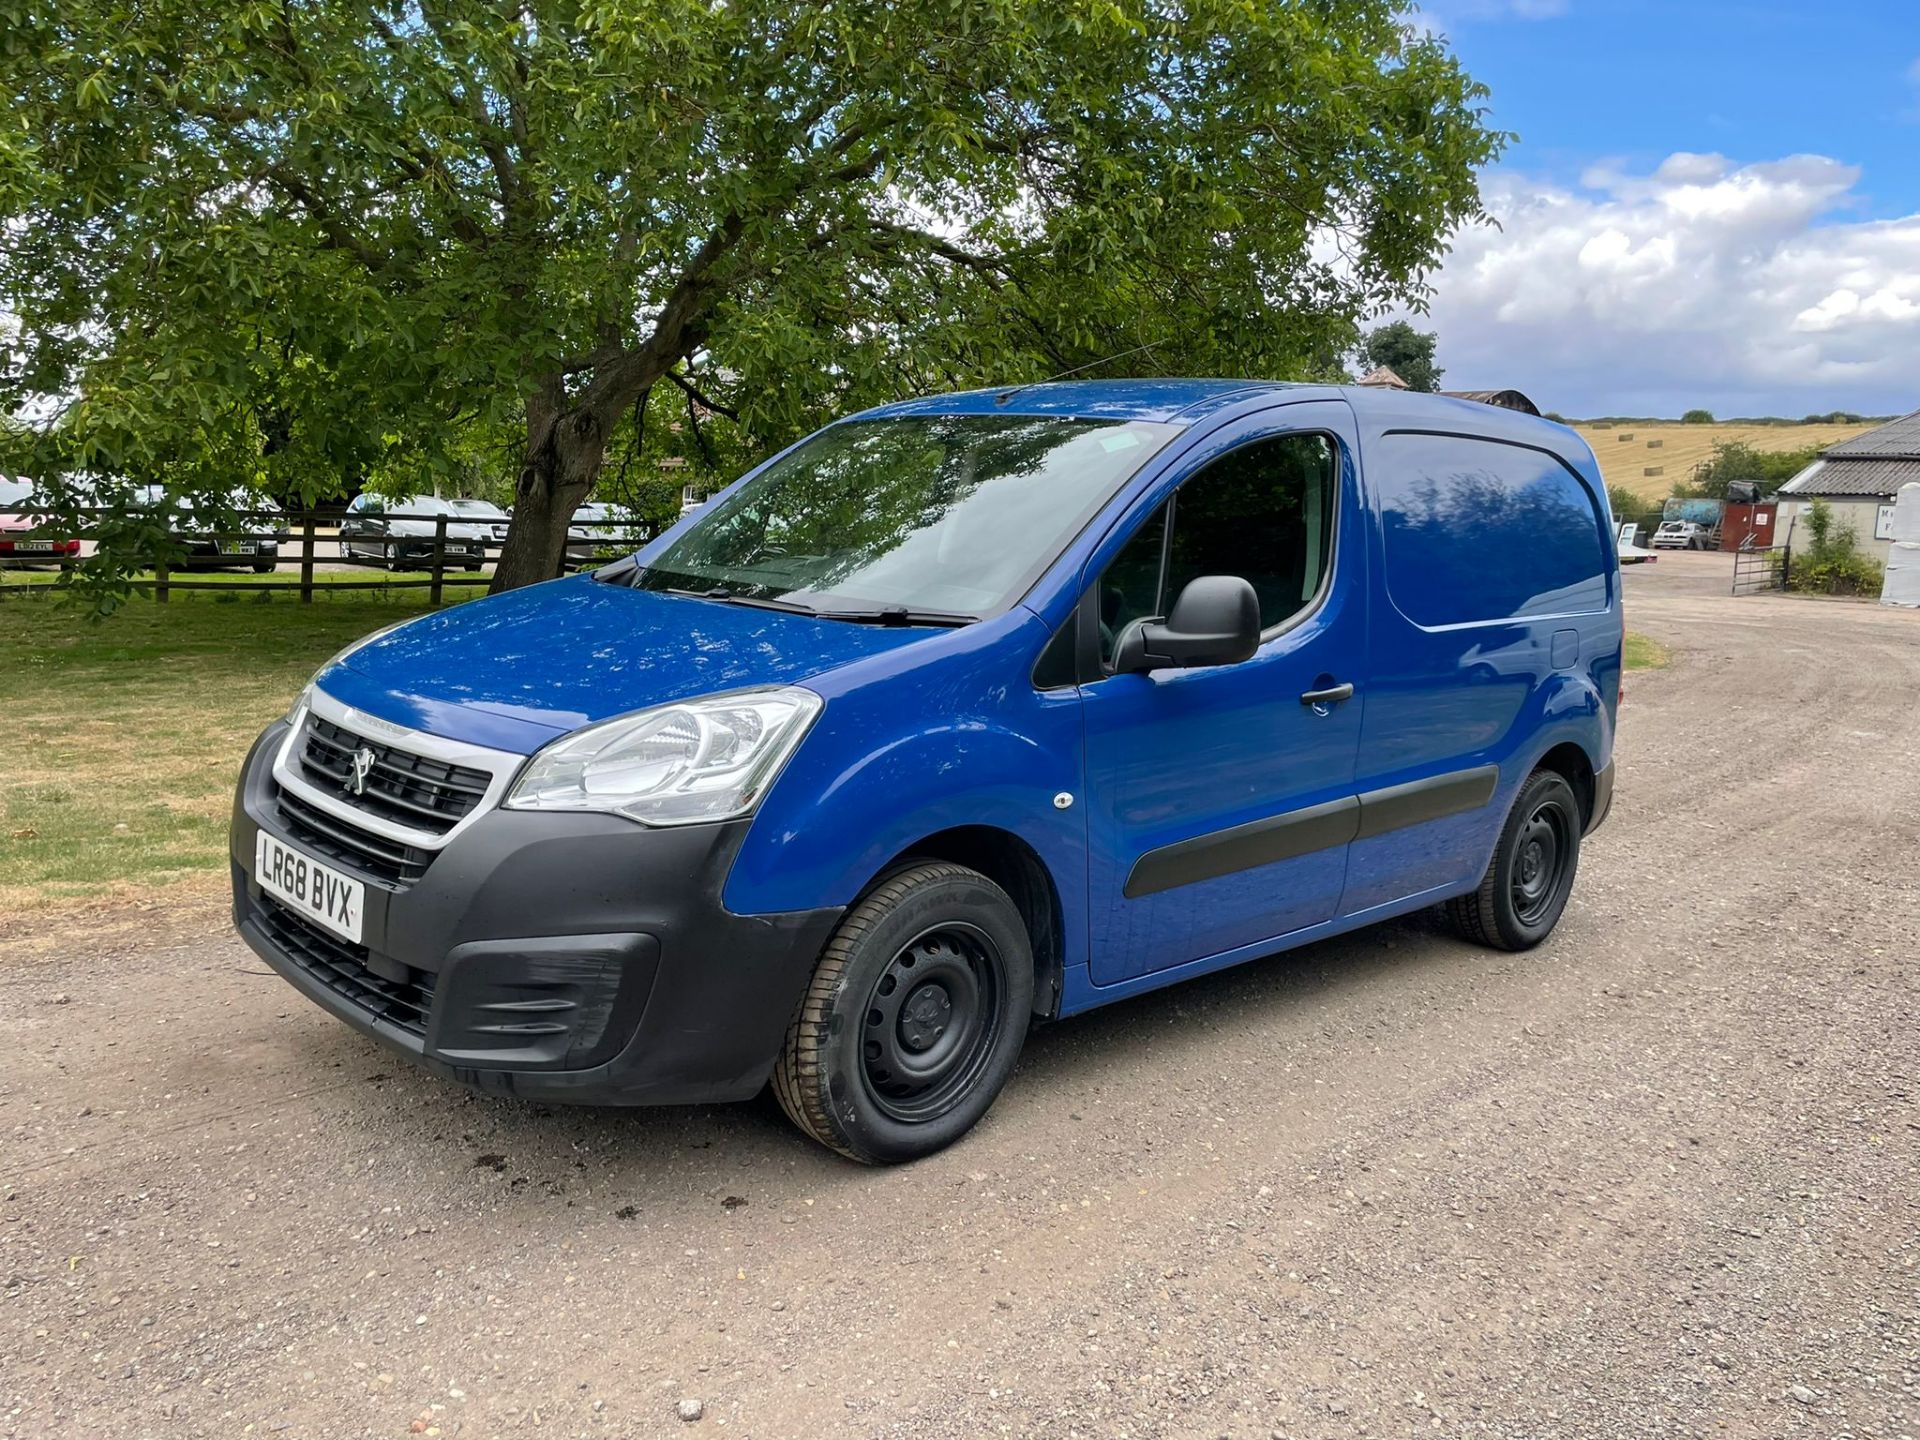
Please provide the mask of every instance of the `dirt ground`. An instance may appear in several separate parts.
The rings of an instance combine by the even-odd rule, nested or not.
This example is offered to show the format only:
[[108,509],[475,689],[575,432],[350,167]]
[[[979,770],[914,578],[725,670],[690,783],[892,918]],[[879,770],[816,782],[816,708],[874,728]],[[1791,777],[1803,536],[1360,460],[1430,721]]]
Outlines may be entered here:
[[21,916],[0,953],[0,1434],[65,1436],[744,1435],[752,1436],[1920,1436],[1920,1000],[1920,616],[1858,604],[1725,596],[1726,559],[1676,554],[1629,575],[1629,622],[1674,648],[1672,668],[1629,678],[1614,819],[1588,846],[1573,906],[1550,944],[1523,958],[1470,949],[1424,918],[1313,947],[1034,1033],[1013,1085],[973,1138],[909,1169],[866,1172],[809,1146],[765,1103],[702,1111],[569,1111],[478,1099],[415,1072],[299,998],[231,938],[217,908],[97,915],[43,935]]

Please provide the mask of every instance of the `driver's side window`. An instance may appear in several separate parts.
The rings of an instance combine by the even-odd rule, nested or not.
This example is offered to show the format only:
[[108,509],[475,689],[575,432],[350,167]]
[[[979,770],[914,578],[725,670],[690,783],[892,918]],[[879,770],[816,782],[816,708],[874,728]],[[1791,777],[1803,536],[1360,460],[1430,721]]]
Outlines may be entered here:
[[1338,472],[1334,441],[1319,433],[1292,433],[1250,442],[1216,459],[1187,481],[1143,524],[1102,575],[1098,587],[1100,656],[1103,667],[1111,666],[1119,634],[1133,621],[1167,614],[1183,586],[1202,575],[1233,575],[1250,581],[1259,599],[1262,629],[1270,631],[1306,608],[1319,592],[1330,558]]
[[1103,573],[1098,586],[1100,657],[1103,668],[1112,665],[1118,635],[1134,620],[1164,614],[1164,603],[1160,593],[1163,571],[1168,503],[1163,503],[1136,533]]

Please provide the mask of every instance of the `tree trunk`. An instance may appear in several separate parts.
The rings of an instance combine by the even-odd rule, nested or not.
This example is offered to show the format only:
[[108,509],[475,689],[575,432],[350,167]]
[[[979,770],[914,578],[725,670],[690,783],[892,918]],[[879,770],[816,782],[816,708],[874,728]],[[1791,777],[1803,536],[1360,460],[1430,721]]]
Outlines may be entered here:
[[609,435],[620,413],[604,413],[611,407],[584,402],[567,408],[558,379],[542,386],[528,402],[528,444],[518,479],[511,523],[492,578],[490,594],[556,578],[564,565],[568,526],[578,505],[586,498],[602,467]]

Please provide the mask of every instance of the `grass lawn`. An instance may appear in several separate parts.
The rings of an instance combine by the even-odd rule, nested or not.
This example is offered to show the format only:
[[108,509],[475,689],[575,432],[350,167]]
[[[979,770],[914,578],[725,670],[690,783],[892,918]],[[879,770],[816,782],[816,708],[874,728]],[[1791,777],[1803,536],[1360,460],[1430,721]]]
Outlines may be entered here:
[[104,622],[91,622],[80,608],[52,595],[0,599],[0,711],[8,721],[0,777],[0,917],[39,908],[147,898],[160,888],[195,885],[211,891],[224,874],[227,822],[238,766],[259,729],[283,711],[318,666],[350,639],[425,609],[425,591],[402,591],[387,599],[355,593],[302,605],[291,595],[177,594],[166,607],[138,599]]
[[[51,595],[0,599],[0,712],[8,718],[0,785],[0,918],[33,910],[149,899],[158,891],[215,893],[224,877],[228,817],[238,766],[260,728],[281,713],[323,660],[357,636],[426,608],[422,590],[384,597],[356,592],[302,605],[289,595],[179,594],[166,607],[138,598],[108,620],[91,622],[81,608]],[[1665,666],[1667,649],[1642,634],[1625,639],[1628,670]]]
[[1663,668],[1670,663],[1671,653],[1665,646],[1645,635],[1628,631],[1625,637],[1624,668],[1628,671],[1646,669]]

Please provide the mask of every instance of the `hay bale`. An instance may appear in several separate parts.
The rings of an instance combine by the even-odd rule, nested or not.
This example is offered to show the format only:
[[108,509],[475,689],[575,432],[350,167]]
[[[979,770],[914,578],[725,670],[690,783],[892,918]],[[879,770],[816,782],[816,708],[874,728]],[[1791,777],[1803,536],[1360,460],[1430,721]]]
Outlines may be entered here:
[[1664,466],[1649,466],[1643,468],[1643,476],[1652,477],[1663,475]]
[[1664,439],[1651,439],[1645,443],[1649,449],[1662,448],[1664,445]]
[[1619,441],[1625,442],[1633,440],[1635,436],[1633,432],[1621,432],[1617,437]]

